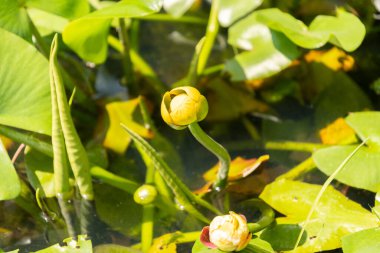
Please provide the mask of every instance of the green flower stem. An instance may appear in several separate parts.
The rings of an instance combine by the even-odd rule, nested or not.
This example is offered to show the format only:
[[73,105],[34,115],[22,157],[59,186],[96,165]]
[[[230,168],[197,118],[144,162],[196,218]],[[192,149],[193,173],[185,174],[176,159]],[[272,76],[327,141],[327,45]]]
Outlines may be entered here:
[[122,59],[124,72],[126,80],[126,83],[129,90],[129,94],[133,97],[135,97],[138,95],[138,91],[135,80],[132,62],[131,60],[130,49],[130,45],[128,36],[127,29],[124,18],[120,18],[119,21],[119,26],[118,33],[119,31],[119,36],[122,46],[122,53],[123,57]]
[[[160,80],[155,72],[149,65],[137,52],[132,49],[130,49],[130,54],[131,60],[135,69],[143,75],[151,86],[156,92],[159,96],[160,99],[163,93],[164,94],[167,89],[167,88]],[[121,43],[118,39],[111,35],[109,35],[108,38],[108,42],[110,46],[116,50],[121,53],[123,52],[123,47]]]
[[276,180],[285,179],[290,180],[294,180],[298,178],[304,174],[307,173],[316,168],[316,166],[311,156],[305,160],[287,172],[283,174],[276,178]]
[[206,38],[203,46],[200,53],[197,70],[198,75],[202,74],[205,68],[210,54],[219,30],[218,15],[220,3],[220,0],[213,0],[212,3],[209,19],[208,24],[206,30]]
[[214,186],[215,190],[219,191],[225,188],[227,184],[228,174],[231,160],[229,155],[225,148],[215,141],[202,130],[197,122],[191,123],[188,127],[193,136],[206,148],[217,156],[220,162],[220,166]]
[[98,166],[92,166],[90,170],[92,176],[101,180],[105,183],[114,187],[122,190],[128,193],[133,195],[136,190],[138,189],[139,185],[133,181],[124,178],[116,175]]
[[265,149],[280,150],[298,151],[305,152],[310,152],[310,153],[322,148],[328,147],[332,146],[331,145],[316,143],[296,142],[287,141],[285,142],[269,142],[265,143]]
[[10,127],[6,126],[0,125],[0,134],[5,136],[13,140],[14,141],[28,145],[42,153],[51,157],[53,156],[53,150],[51,144],[41,140],[35,133],[27,132],[22,132]]
[[185,15],[180,17],[176,18],[170,15],[161,13],[163,14],[155,14],[138,17],[135,17],[135,19],[150,21],[170,22],[177,23],[182,23],[198,25],[205,25],[207,24],[207,20],[194,16]]
[[261,213],[260,219],[257,222],[253,223],[248,223],[248,228],[250,232],[255,233],[260,231],[268,226],[273,222],[275,218],[275,214],[272,208],[263,201],[260,199],[252,199],[242,202],[241,204],[242,206],[253,207],[258,208]]

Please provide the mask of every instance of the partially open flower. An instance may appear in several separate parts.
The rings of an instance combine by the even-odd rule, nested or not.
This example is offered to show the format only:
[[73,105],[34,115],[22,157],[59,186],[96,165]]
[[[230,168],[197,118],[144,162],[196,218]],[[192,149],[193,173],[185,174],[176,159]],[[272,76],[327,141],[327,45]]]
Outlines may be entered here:
[[202,231],[200,241],[206,246],[210,248],[217,248],[223,251],[239,251],[245,248],[248,244],[252,237],[252,234],[249,232],[246,219],[243,215],[239,215],[231,211],[229,215],[219,216],[215,217],[211,222],[209,227],[205,227]]
[[170,91],[165,93],[161,105],[161,114],[163,119],[167,124],[176,129],[182,129],[193,122],[197,122],[203,120],[206,116],[208,112],[208,104],[206,98],[195,88],[188,86],[184,86],[173,89]]

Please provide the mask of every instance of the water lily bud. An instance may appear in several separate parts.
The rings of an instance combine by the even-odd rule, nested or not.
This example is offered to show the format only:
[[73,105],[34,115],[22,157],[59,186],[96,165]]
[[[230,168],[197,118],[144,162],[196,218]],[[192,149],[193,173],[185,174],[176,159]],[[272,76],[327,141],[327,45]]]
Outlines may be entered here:
[[170,91],[165,93],[161,105],[161,114],[163,119],[167,124],[176,129],[183,129],[189,124],[203,120],[206,116],[208,112],[208,104],[206,98],[195,88],[188,86],[184,86],[173,89]]
[[150,185],[147,184],[143,185],[136,190],[134,194],[134,201],[137,203],[142,205],[146,205],[152,203],[155,199],[157,195],[157,191],[155,187],[151,185]]
[[207,246],[212,245],[223,251],[239,251],[245,248],[248,244],[251,239],[252,235],[248,229],[247,222],[244,216],[235,213],[230,210],[229,215],[219,216],[215,217],[210,224],[210,226],[203,230],[208,231],[209,243],[203,239],[208,237],[201,237],[201,241]]

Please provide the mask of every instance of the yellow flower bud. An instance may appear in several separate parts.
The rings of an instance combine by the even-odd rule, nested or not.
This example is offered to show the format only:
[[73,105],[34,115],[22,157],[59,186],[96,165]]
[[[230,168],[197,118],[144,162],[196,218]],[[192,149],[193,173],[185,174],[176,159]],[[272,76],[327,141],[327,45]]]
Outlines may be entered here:
[[206,116],[208,112],[208,104],[206,98],[195,88],[188,86],[184,86],[173,89],[170,91],[165,93],[161,105],[161,114],[163,119],[167,124],[176,129],[181,129],[185,128],[189,124],[203,120]]
[[252,235],[248,229],[247,222],[244,216],[235,213],[230,210],[229,215],[219,216],[215,217],[210,224],[209,229],[209,241],[219,249],[223,251],[239,251],[245,248],[248,244],[251,239]]

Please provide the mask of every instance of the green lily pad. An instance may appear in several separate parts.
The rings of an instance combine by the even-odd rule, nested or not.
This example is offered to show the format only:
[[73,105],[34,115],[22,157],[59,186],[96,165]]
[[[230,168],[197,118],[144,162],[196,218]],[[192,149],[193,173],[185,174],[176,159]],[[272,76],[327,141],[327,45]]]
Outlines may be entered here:
[[[378,169],[380,165],[380,153],[368,147],[362,147],[348,162],[340,173],[336,176],[336,180],[353,187],[364,189],[374,192],[380,191],[380,170]],[[313,153],[313,159],[319,169],[327,175],[331,175],[338,167],[342,162],[356,147],[355,145],[351,145],[347,146],[336,146],[318,150]]]
[[148,15],[159,11],[161,7],[160,1],[156,0],[124,0],[91,13],[73,21],[66,26],[63,32],[63,41],[83,59],[89,61],[96,63],[101,63],[105,61],[107,54],[107,37],[111,23],[114,18],[130,18]]
[[1,177],[0,186],[0,200],[7,200],[12,199],[18,196],[21,188],[19,179],[11,161],[5,148],[0,139],[0,179]]
[[346,117],[346,121],[355,131],[358,136],[363,140],[369,138],[367,144],[371,146],[371,144],[375,146],[380,146],[380,112],[370,111],[366,111],[368,112],[363,112],[351,113]]
[[218,14],[218,18],[220,25],[224,27],[228,27],[229,26],[240,18],[244,16],[258,7],[262,4],[263,0],[252,0],[248,1],[244,0],[236,0],[232,1],[228,0],[220,0],[220,5]]
[[377,252],[380,248],[380,228],[371,228],[373,229],[369,229],[357,232],[343,237],[342,240],[342,244],[343,252],[346,253],[372,253]]
[[[279,251],[284,251],[293,249],[295,245],[302,228],[298,225],[294,224],[276,224],[276,225],[268,227],[260,234],[260,238],[270,243],[274,250]],[[307,237],[306,233],[304,233],[300,242],[300,246],[305,243]]]
[[86,239],[86,235],[79,235],[77,239],[69,238],[65,239],[62,244],[54,244],[54,245],[44,249],[34,252],[37,253],[88,253],[92,253],[92,244],[91,240]]
[[175,17],[179,17],[183,15],[187,10],[191,8],[191,7],[195,1],[196,0],[164,0],[163,3],[163,7],[166,12]]
[[[378,226],[378,220],[376,216],[356,203],[348,199],[342,194],[330,186],[324,193],[306,228],[308,236],[307,240],[304,244],[291,252],[316,252],[335,249],[341,247],[341,243],[340,238],[348,234]],[[322,186],[310,184],[302,182],[285,180],[278,180],[266,186],[260,197],[275,209],[286,216],[276,220],[280,224],[296,224],[303,225],[310,210]]]
[[19,128],[44,134],[51,135],[51,104],[48,65],[48,61],[30,44],[18,36],[0,28],[0,36],[2,39],[0,43],[0,81],[0,124]]

